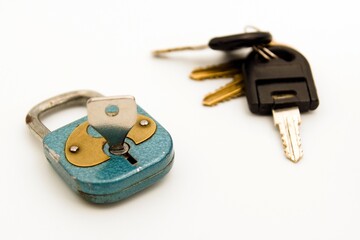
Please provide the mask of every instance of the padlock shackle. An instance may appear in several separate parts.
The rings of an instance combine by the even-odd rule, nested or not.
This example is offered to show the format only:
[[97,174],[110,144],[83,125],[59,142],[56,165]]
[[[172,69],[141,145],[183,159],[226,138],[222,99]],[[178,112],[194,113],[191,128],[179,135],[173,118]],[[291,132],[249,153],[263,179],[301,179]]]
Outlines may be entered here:
[[68,107],[78,105],[82,105],[86,103],[89,98],[103,96],[99,93],[94,91],[86,90],[77,90],[79,91],[74,91],[66,93],[53,97],[42,102],[33,107],[29,112],[26,117],[26,123],[29,127],[32,133],[41,141],[50,131],[42,122],[40,119],[45,114],[49,114],[50,112],[59,110]]

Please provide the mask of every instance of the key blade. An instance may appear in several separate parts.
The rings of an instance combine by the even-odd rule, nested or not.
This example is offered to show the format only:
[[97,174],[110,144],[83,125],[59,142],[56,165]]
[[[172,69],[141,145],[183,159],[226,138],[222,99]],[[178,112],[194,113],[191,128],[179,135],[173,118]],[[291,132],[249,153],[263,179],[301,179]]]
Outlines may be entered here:
[[216,91],[205,96],[203,100],[203,105],[206,106],[214,106],[221,102],[223,102],[244,95],[245,91],[244,90],[244,86],[243,82],[242,75],[236,75],[232,81],[224,86],[216,90]]
[[155,57],[160,57],[166,54],[174,52],[186,51],[193,50],[202,50],[208,48],[208,45],[199,45],[195,46],[191,46],[177,47],[164,49],[156,50],[153,51],[152,54]]
[[301,123],[300,112],[297,106],[292,108],[276,109],[273,110],[274,125],[278,127],[280,133],[285,155],[290,160],[295,163],[296,163],[301,159],[303,155],[303,151],[302,147],[300,134],[299,127]]
[[191,79],[200,81],[203,80],[208,79],[227,78],[232,77],[237,74],[241,74],[241,72],[243,60],[236,60],[217,65],[201,68],[196,69],[191,72],[190,77]]

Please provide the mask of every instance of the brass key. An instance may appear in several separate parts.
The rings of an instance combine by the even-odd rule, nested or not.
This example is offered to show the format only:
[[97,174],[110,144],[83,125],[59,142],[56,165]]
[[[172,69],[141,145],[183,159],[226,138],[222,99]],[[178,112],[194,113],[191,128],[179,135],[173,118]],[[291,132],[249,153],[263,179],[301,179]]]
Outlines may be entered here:
[[216,79],[219,78],[232,78],[234,75],[241,74],[241,70],[243,62],[243,60],[234,60],[229,62],[204,68],[198,68],[192,71],[190,75],[190,78],[194,80]]
[[240,96],[244,95],[245,92],[242,75],[242,69],[243,59],[237,59],[229,62],[216,65],[208,67],[195,69],[190,75],[190,78],[197,81],[200,81],[208,79],[232,78],[231,82],[221,87],[214,92],[208,94],[204,97],[203,102],[203,106],[214,106],[221,102],[227,101]]
[[227,101],[244,95],[245,93],[243,78],[241,74],[238,74],[234,75],[233,80],[229,83],[216,90],[216,91],[205,96],[203,100],[203,105],[206,106],[214,106],[221,102]]

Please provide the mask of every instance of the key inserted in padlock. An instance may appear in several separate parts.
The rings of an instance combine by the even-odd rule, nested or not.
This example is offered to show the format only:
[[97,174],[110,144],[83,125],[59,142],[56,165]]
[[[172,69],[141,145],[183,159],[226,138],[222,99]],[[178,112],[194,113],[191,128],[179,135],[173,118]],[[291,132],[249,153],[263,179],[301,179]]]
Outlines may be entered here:
[[88,120],[91,126],[97,130],[107,141],[109,146],[109,151],[113,154],[117,155],[121,155],[127,153],[129,147],[124,141],[130,130],[134,125],[136,121],[137,117],[137,112],[135,100],[132,96],[122,96],[120,97],[106,97],[92,98],[88,100],[87,104],[88,116]]
[[[127,197],[151,185],[168,173],[172,166],[174,155],[172,140],[168,132],[141,108],[135,104],[135,99],[131,96],[109,97],[102,97],[99,93],[88,91],[76,91],[57,96],[41,103],[34,107],[27,116],[26,121],[32,131],[43,141],[45,154],[50,163],[70,187],[88,200],[98,203],[114,202]],[[61,106],[85,102],[87,100],[88,116],[78,120],[52,132],[43,125],[39,118],[49,110]]]

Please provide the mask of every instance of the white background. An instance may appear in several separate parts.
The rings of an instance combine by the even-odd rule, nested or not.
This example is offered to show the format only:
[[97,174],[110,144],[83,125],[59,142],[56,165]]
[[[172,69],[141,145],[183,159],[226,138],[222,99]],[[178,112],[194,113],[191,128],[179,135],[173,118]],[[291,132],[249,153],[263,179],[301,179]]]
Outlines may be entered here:
[[[1,104],[0,239],[234,239],[360,239],[360,158],[358,153],[360,128],[359,90],[360,20],[356,1],[258,1],[254,0],[188,1],[96,1],[84,0],[40,1],[0,0],[0,96]],[[133,94],[140,105],[157,119],[173,136],[176,154],[174,168],[163,180],[149,189],[117,204],[102,206],[87,203],[71,191],[53,170],[43,155],[41,143],[31,135],[25,123],[25,114],[37,103],[55,95],[78,89],[92,89],[107,95]],[[252,25],[271,32],[277,41],[293,46],[302,52],[311,64],[320,100],[320,106],[316,111],[302,115],[301,132],[305,157],[296,165],[284,157],[279,135],[270,117],[260,117],[250,113],[244,97],[210,108],[203,107],[200,102],[203,96],[229,81],[223,80],[196,82],[188,79],[189,72],[197,67],[224,62],[224,54],[212,50],[174,54],[164,59],[151,58],[150,50],[166,47],[206,43],[211,37],[240,33],[246,25]],[[50,116],[43,121],[53,130],[85,114],[85,108],[77,108]]]

